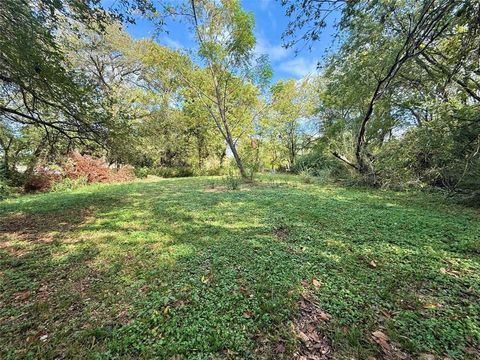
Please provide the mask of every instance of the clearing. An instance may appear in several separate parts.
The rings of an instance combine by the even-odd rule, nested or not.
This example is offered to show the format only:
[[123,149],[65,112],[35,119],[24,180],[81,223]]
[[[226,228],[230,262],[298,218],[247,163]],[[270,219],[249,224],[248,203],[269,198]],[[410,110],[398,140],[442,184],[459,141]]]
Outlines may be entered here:
[[219,178],[190,178],[88,186],[75,191],[25,196],[0,202],[0,358],[158,358],[162,359],[287,358],[315,356],[319,359],[357,357],[395,358],[436,356],[463,359],[479,358],[480,336],[480,212],[449,203],[435,194],[403,193],[304,184],[296,177],[264,177],[260,182],[233,190],[224,189]]

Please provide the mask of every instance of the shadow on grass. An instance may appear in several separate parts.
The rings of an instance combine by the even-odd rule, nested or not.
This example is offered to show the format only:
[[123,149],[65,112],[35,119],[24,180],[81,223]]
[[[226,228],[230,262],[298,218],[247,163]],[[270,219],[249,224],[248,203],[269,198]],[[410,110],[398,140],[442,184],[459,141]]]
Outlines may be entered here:
[[[204,192],[205,182],[199,178],[95,187],[72,193],[46,194],[0,205],[9,222],[16,217],[43,214],[59,221],[55,223],[35,224],[39,238],[53,237],[52,243],[13,238],[17,229],[7,228],[0,237],[25,250],[23,254],[5,251],[1,256],[2,285],[1,344],[8,355],[22,349],[35,355],[44,354],[79,357],[88,353],[119,354],[144,357],[199,356],[213,354],[253,357],[261,344],[284,342],[287,352],[296,345],[288,324],[294,318],[302,280],[318,279],[323,285],[314,291],[320,305],[334,317],[323,329],[334,341],[334,346],[361,357],[376,355],[379,350],[371,341],[371,332],[381,328],[408,353],[433,352],[462,356],[478,342],[478,308],[479,286],[478,225],[478,214],[457,209],[428,207],[421,199],[411,201],[392,194],[317,188],[310,186],[283,189],[263,187],[246,191]],[[274,230],[278,225],[288,229],[287,236],[277,237]],[[88,209],[87,216],[61,216]]]

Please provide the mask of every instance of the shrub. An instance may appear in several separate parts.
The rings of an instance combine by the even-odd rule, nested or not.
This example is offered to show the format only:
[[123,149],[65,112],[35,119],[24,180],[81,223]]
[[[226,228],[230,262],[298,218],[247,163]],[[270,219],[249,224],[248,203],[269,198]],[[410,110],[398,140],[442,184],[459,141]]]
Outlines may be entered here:
[[235,176],[233,172],[230,172],[229,174],[224,177],[224,181],[225,185],[228,190],[235,190],[239,189],[241,181],[240,177],[236,175]]
[[138,168],[135,168],[134,172],[135,172],[136,177],[141,178],[146,178],[150,173],[150,169],[146,167],[142,167]]
[[302,170],[299,175],[304,183],[309,184],[313,183],[314,182],[314,178],[312,174],[312,171],[308,169],[304,169],[306,170]]
[[64,176],[71,179],[77,179],[81,177],[86,177],[88,182],[88,183],[107,182],[111,179],[111,170],[103,159],[94,158],[87,155],[82,155],[78,152],[74,152],[69,155],[68,160],[63,167],[64,171]]
[[318,177],[325,181],[336,178],[348,177],[348,171],[340,161],[334,158],[331,154],[325,153],[325,151],[321,149],[313,149],[311,152],[299,157],[292,170],[292,172],[299,174],[303,171],[308,170],[312,176]]
[[27,192],[48,191],[52,187],[54,183],[60,181],[62,178],[62,171],[46,166],[38,166],[34,171],[34,173],[27,177],[24,186],[24,190]]
[[333,170],[329,167],[325,167],[321,169],[318,169],[315,173],[315,177],[317,181],[318,182],[323,184],[327,183],[332,180],[333,176],[333,174],[332,176]]
[[187,177],[193,176],[194,174],[192,169],[188,167],[156,167],[149,170],[149,174],[157,176],[166,178]]
[[133,168],[129,166],[123,166],[116,170],[111,169],[104,160],[75,152],[70,154],[66,162],[61,167],[53,165],[37,167],[24,183],[25,192],[46,191],[52,189],[56,191],[73,189],[87,183],[108,182],[120,182],[132,180],[135,176]]
[[0,177],[0,200],[8,197],[13,195],[18,192],[18,188],[16,188],[12,186],[4,179]]
[[116,170],[111,169],[103,159],[93,157],[86,155],[82,155],[78,152],[74,152],[69,155],[69,159],[64,166],[64,177],[72,179],[86,178],[88,183],[107,182],[116,182],[129,181],[135,178],[133,167],[129,166],[123,166]]
[[80,177],[76,179],[66,178],[65,178],[53,184],[51,188],[51,190],[55,192],[58,191],[73,190],[81,187],[87,184],[89,182],[88,181],[87,177]]
[[135,175],[134,168],[130,166],[126,165],[124,165],[119,168],[119,169],[115,171],[111,171],[109,181],[114,182],[121,182],[130,181],[134,179],[135,179]]

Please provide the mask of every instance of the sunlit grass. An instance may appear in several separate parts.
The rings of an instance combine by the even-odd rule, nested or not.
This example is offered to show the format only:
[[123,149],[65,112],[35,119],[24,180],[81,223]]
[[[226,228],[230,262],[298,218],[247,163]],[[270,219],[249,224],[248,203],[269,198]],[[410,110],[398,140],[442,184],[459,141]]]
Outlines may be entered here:
[[[177,353],[186,358],[226,358],[279,357],[268,352],[278,343],[285,344],[284,358],[290,358],[298,341],[290,326],[297,316],[303,281],[319,280],[322,286],[310,289],[319,305],[333,317],[318,330],[330,338],[338,357],[353,356],[364,358],[381,354],[383,350],[371,340],[371,332],[381,329],[398,349],[411,355],[426,353],[462,358],[475,358],[480,342],[480,218],[479,212],[450,204],[437,195],[349,189],[327,185],[304,184],[295,176],[261,176],[261,183],[243,185],[239,190],[209,189],[213,178],[176,179],[90,186],[70,192],[26,196],[0,201],[0,356],[15,358],[155,357],[168,359]],[[246,311],[253,313],[249,319],[243,315]]]

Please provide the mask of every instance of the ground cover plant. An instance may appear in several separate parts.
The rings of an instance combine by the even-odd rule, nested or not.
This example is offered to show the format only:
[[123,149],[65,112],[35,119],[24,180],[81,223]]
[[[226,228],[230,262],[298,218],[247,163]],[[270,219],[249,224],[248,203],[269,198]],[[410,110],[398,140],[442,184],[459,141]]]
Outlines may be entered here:
[[243,184],[233,191],[218,178],[188,178],[148,180],[117,184],[93,184],[68,192],[62,191],[5,199],[0,202],[0,358],[5,359],[32,358],[158,358],[163,359],[300,358],[314,354],[320,358],[431,358],[474,359],[480,357],[480,215],[478,210],[461,207],[435,194],[345,188],[304,182],[296,176],[264,177],[253,183]]

